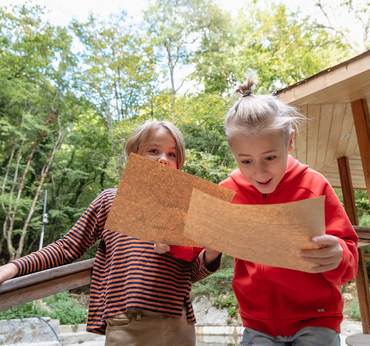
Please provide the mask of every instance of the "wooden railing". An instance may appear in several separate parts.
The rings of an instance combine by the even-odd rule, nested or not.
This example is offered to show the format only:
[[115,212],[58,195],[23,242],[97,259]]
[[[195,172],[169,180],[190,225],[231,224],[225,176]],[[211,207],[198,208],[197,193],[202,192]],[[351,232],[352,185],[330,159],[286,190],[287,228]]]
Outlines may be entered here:
[[90,259],[50,269],[11,279],[0,284],[0,312],[16,306],[75,288],[89,284],[91,281],[91,273],[94,261],[94,259]]

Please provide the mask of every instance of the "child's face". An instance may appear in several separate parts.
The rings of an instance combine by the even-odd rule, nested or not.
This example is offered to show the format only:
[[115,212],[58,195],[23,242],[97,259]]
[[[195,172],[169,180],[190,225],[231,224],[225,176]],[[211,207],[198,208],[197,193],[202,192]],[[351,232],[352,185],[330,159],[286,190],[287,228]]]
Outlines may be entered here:
[[169,166],[173,168],[177,169],[177,147],[176,142],[174,138],[170,132],[164,127],[160,127],[159,129],[155,131],[146,145],[144,151],[140,154],[145,157],[152,160],[157,161],[161,163]]
[[282,129],[281,131],[272,131],[254,136],[238,135],[230,140],[229,144],[242,174],[257,190],[263,194],[272,193],[285,175],[287,167],[288,153],[293,149],[292,142],[294,131],[293,129],[288,142],[285,134]]

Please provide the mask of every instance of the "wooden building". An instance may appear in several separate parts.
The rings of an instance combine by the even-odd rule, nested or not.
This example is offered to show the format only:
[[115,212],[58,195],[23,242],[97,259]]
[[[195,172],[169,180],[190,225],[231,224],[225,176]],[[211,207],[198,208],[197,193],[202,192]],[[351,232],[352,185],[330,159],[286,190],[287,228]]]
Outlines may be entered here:
[[[345,209],[353,225],[358,225],[358,219],[354,199],[353,189],[365,189],[370,197],[370,119],[369,115],[370,97],[370,50],[340,64],[325,70],[311,77],[275,93],[282,101],[295,106],[309,119],[294,141],[294,147],[292,155],[300,161],[323,174],[333,186],[342,188]],[[368,228],[355,227],[360,239],[359,252],[359,268],[356,280],[363,330],[364,334],[370,334],[370,301],[368,280],[366,270],[365,259],[370,257],[364,254],[363,247],[369,245],[370,233]]]

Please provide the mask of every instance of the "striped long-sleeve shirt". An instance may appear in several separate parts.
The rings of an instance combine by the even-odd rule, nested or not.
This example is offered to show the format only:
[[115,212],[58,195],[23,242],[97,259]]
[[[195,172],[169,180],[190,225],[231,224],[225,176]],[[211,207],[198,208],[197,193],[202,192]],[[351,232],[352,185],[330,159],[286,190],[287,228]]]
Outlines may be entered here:
[[125,312],[129,309],[143,309],[180,317],[182,313],[182,306],[186,305],[188,313],[187,317],[189,321],[196,322],[190,298],[190,291],[192,283],[206,277],[220,266],[220,256],[213,266],[212,271],[206,268],[204,261],[204,250],[190,262],[185,261],[174,257],[170,254],[158,254],[154,251],[153,244],[103,228],[116,193],[116,189],[109,189],[102,192],[92,203],[68,233],[61,239],[40,250],[12,262],[18,266],[19,276],[73,262],[84,254],[96,241],[100,240],[92,272],[89,313],[87,327],[88,331],[100,334],[105,334],[106,325],[105,319]]

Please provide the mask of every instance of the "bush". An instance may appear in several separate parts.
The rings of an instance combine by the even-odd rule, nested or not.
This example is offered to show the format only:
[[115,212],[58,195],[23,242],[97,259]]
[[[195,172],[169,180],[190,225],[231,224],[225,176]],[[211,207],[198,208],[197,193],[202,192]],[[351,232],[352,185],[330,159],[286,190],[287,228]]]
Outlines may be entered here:
[[58,319],[61,324],[75,325],[83,323],[86,323],[87,317],[87,311],[74,299],[70,297],[68,292],[67,291],[42,299],[52,311],[50,312],[44,309],[38,304],[32,302],[21,305],[5,311],[0,312],[0,319],[4,320],[33,317],[29,315],[34,315],[40,317],[50,317],[53,319]]
[[194,298],[200,295],[203,295],[215,297],[224,295],[228,295],[233,292],[231,286],[233,275],[233,259],[229,256],[223,254],[221,267],[219,270],[208,277],[192,285],[191,296]]
[[0,312],[0,320],[5,320],[16,319],[32,317],[28,315],[36,315],[42,317],[50,317],[50,313],[46,310],[42,308],[39,304],[35,304],[34,302],[30,302],[25,304]]
[[238,303],[234,294],[232,293],[231,293],[227,295],[215,298],[215,306],[219,308],[227,308],[228,314],[231,318],[235,317],[237,313],[238,309]]
[[361,316],[359,306],[358,298],[356,296],[351,303],[350,306],[350,307],[346,312],[349,316],[355,320],[360,321],[361,321]]
[[199,296],[204,296],[213,297],[216,307],[221,309],[227,307],[228,313],[231,318],[235,316],[238,310],[238,304],[236,298],[232,289],[232,285],[233,271],[234,261],[232,257],[223,254],[222,261],[220,270],[208,277],[194,284],[191,291],[192,298]]
[[50,316],[54,319],[58,319],[62,325],[67,324],[78,325],[76,324],[86,323],[87,315],[87,310],[80,306],[76,300],[70,297],[67,291],[42,299],[53,311]]

